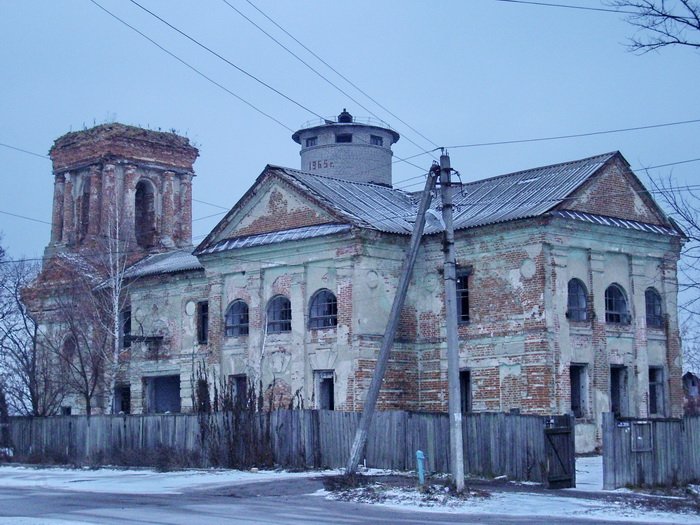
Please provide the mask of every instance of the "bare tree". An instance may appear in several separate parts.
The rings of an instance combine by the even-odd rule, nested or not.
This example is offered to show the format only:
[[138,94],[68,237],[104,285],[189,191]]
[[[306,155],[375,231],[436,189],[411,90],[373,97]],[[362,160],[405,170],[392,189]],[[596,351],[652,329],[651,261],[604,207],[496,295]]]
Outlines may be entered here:
[[683,231],[687,239],[682,249],[678,269],[678,275],[680,327],[683,344],[683,358],[685,370],[700,371],[700,193],[687,186],[679,187],[674,181],[671,174],[664,179],[658,180],[648,177],[654,191],[660,194],[662,202],[673,218]]
[[14,413],[38,416],[52,415],[57,411],[63,398],[63,391],[55,376],[49,355],[42,351],[38,343],[38,328],[34,318],[30,314],[22,295],[23,290],[27,287],[38,272],[38,265],[25,261],[4,261],[0,268],[0,376],[3,380],[5,394],[10,410]]
[[694,48],[700,48],[700,3],[696,0],[612,0],[608,3],[617,8],[622,12],[628,14],[627,21],[633,26],[637,28],[635,35],[630,38],[630,49],[641,52],[646,52],[668,46],[678,45]]

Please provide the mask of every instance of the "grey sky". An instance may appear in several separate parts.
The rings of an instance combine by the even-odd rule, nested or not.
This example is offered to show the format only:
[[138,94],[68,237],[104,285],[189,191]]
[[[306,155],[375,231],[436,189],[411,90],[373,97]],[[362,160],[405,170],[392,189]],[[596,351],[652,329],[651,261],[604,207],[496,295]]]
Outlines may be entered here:
[[[343,2],[251,0],[263,11],[383,105],[440,147],[581,133],[695,119],[699,119],[700,54],[679,47],[639,56],[627,52],[623,44],[633,29],[617,14],[481,0],[430,2],[388,0]],[[194,184],[194,241],[196,245],[222,216],[224,210],[197,201],[231,208],[268,163],[299,168],[298,145],[291,140],[291,132],[210,83],[86,0],[0,0],[0,142],[44,155],[59,135],[112,120],[186,134],[200,149]],[[315,113],[336,116],[344,107],[358,117],[370,113],[322,80],[220,0],[185,1],[139,0],[144,6]],[[470,148],[450,148],[452,163],[466,181],[619,149],[635,168],[700,158],[700,123],[670,127],[565,140]],[[0,229],[13,257],[37,257],[48,242],[53,184],[50,161],[1,146]],[[216,81],[294,130],[316,116],[261,86],[181,36],[127,0],[95,0]],[[270,23],[245,0],[227,0],[403,135],[394,149],[396,157],[407,157],[435,147],[340,79]],[[412,158],[419,168],[400,162],[394,165],[394,184],[409,178],[420,189],[418,176],[430,167],[430,155]],[[681,184],[696,182],[700,161],[654,171],[658,177],[672,172]],[[558,0],[572,5],[601,6],[597,0]],[[35,222],[8,213],[44,221]]]

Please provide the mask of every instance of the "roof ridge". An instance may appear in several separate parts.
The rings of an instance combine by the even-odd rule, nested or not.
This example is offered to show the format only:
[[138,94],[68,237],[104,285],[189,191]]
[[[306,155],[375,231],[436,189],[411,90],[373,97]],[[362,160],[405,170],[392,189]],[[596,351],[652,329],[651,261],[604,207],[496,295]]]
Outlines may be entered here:
[[[277,165],[269,165],[269,168],[286,172],[294,172],[301,175],[310,176],[315,178],[331,180],[354,185],[363,186],[367,186],[375,188],[383,188],[387,190],[403,193],[408,196],[412,196],[413,193],[391,186],[369,182],[355,181],[337,177],[332,177],[325,175],[316,174],[304,171]],[[296,176],[292,173],[286,173],[292,176]]]
[[545,165],[498,175],[492,177],[484,178],[462,184],[464,186],[468,186],[482,183],[502,178],[511,177],[516,175],[539,170],[555,168],[555,167],[575,164],[589,162],[595,159],[602,158],[610,158],[620,152],[616,150],[611,152],[591,156],[580,159]]

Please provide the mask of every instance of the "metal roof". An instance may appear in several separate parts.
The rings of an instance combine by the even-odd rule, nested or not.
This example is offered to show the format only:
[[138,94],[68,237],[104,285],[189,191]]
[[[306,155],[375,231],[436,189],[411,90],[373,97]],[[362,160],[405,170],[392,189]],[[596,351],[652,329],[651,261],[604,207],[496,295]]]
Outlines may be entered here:
[[558,210],[550,212],[551,216],[581,221],[599,225],[610,226],[652,233],[681,237],[680,233],[674,229],[658,225],[623,219],[568,210]]
[[[568,196],[618,152],[613,152],[584,159],[522,171],[464,184],[454,198],[455,210],[454,223],[455,229],[461,229],[518,219],[538,216],[564,201]],[[324,204],[346,217],[356,225],[392,233],[411,233],[420,195],[375,184],[355,182],[315,175],[287,168],[272,167],[270,168],[304,191],[311,194]],[[437,233],[444,230],[441,220],[431,220],[426,225],[426,234]],[[439,217],[442,204],[438,193],[431,206],[431,215]]]
[[352,223],[362,227],[393,233],[410,233],[417,210],[418,199],[410,193],[376,184],[356,182],[311,174],[288,168],[275,167],[274,169],[288,181],[306,193],[311,193],[318,201],[344,216]]
[[152,275],[204,269],[197,258],[191,253],[193,248],[189,247],[190,248],[180,249],[165,253],[150,255],[130,267],[125,273],[125,278],[130,279]]
[[208,254],[226,251],[234,249],[273,244],[281,242],[313,238],[348,231],[353,227],[349,224],[324,224],[312,226],[292,229],[280,231],[232,238],[223,240],[198,252],[198,254]]
[[[613,152],[580,160],[526,170],[462,185],[462,190],[455,198],[455,229],[460,229],[538,216],[558,205],[617,153]],[[439,202],[432,207],[440,206]]]

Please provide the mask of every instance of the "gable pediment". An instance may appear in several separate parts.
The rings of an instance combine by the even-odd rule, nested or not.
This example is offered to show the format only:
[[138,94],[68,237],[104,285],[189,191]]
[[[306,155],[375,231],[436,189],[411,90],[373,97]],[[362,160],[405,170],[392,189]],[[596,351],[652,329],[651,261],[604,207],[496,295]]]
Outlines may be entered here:
[[252,187],[205,239],[196,250],[196,253],[208,247],[227,239],[250,236],[333,223],[347,222],[347,220],[324,208],[312,196],[289,184],[273,173],[264,173]]
[[637,222],[667,226],[669,222],[661,209],[631,170],[622,156],[617,154],[584,183],[571,194],[567,198],[557,209],[575,211],[618,218]]

